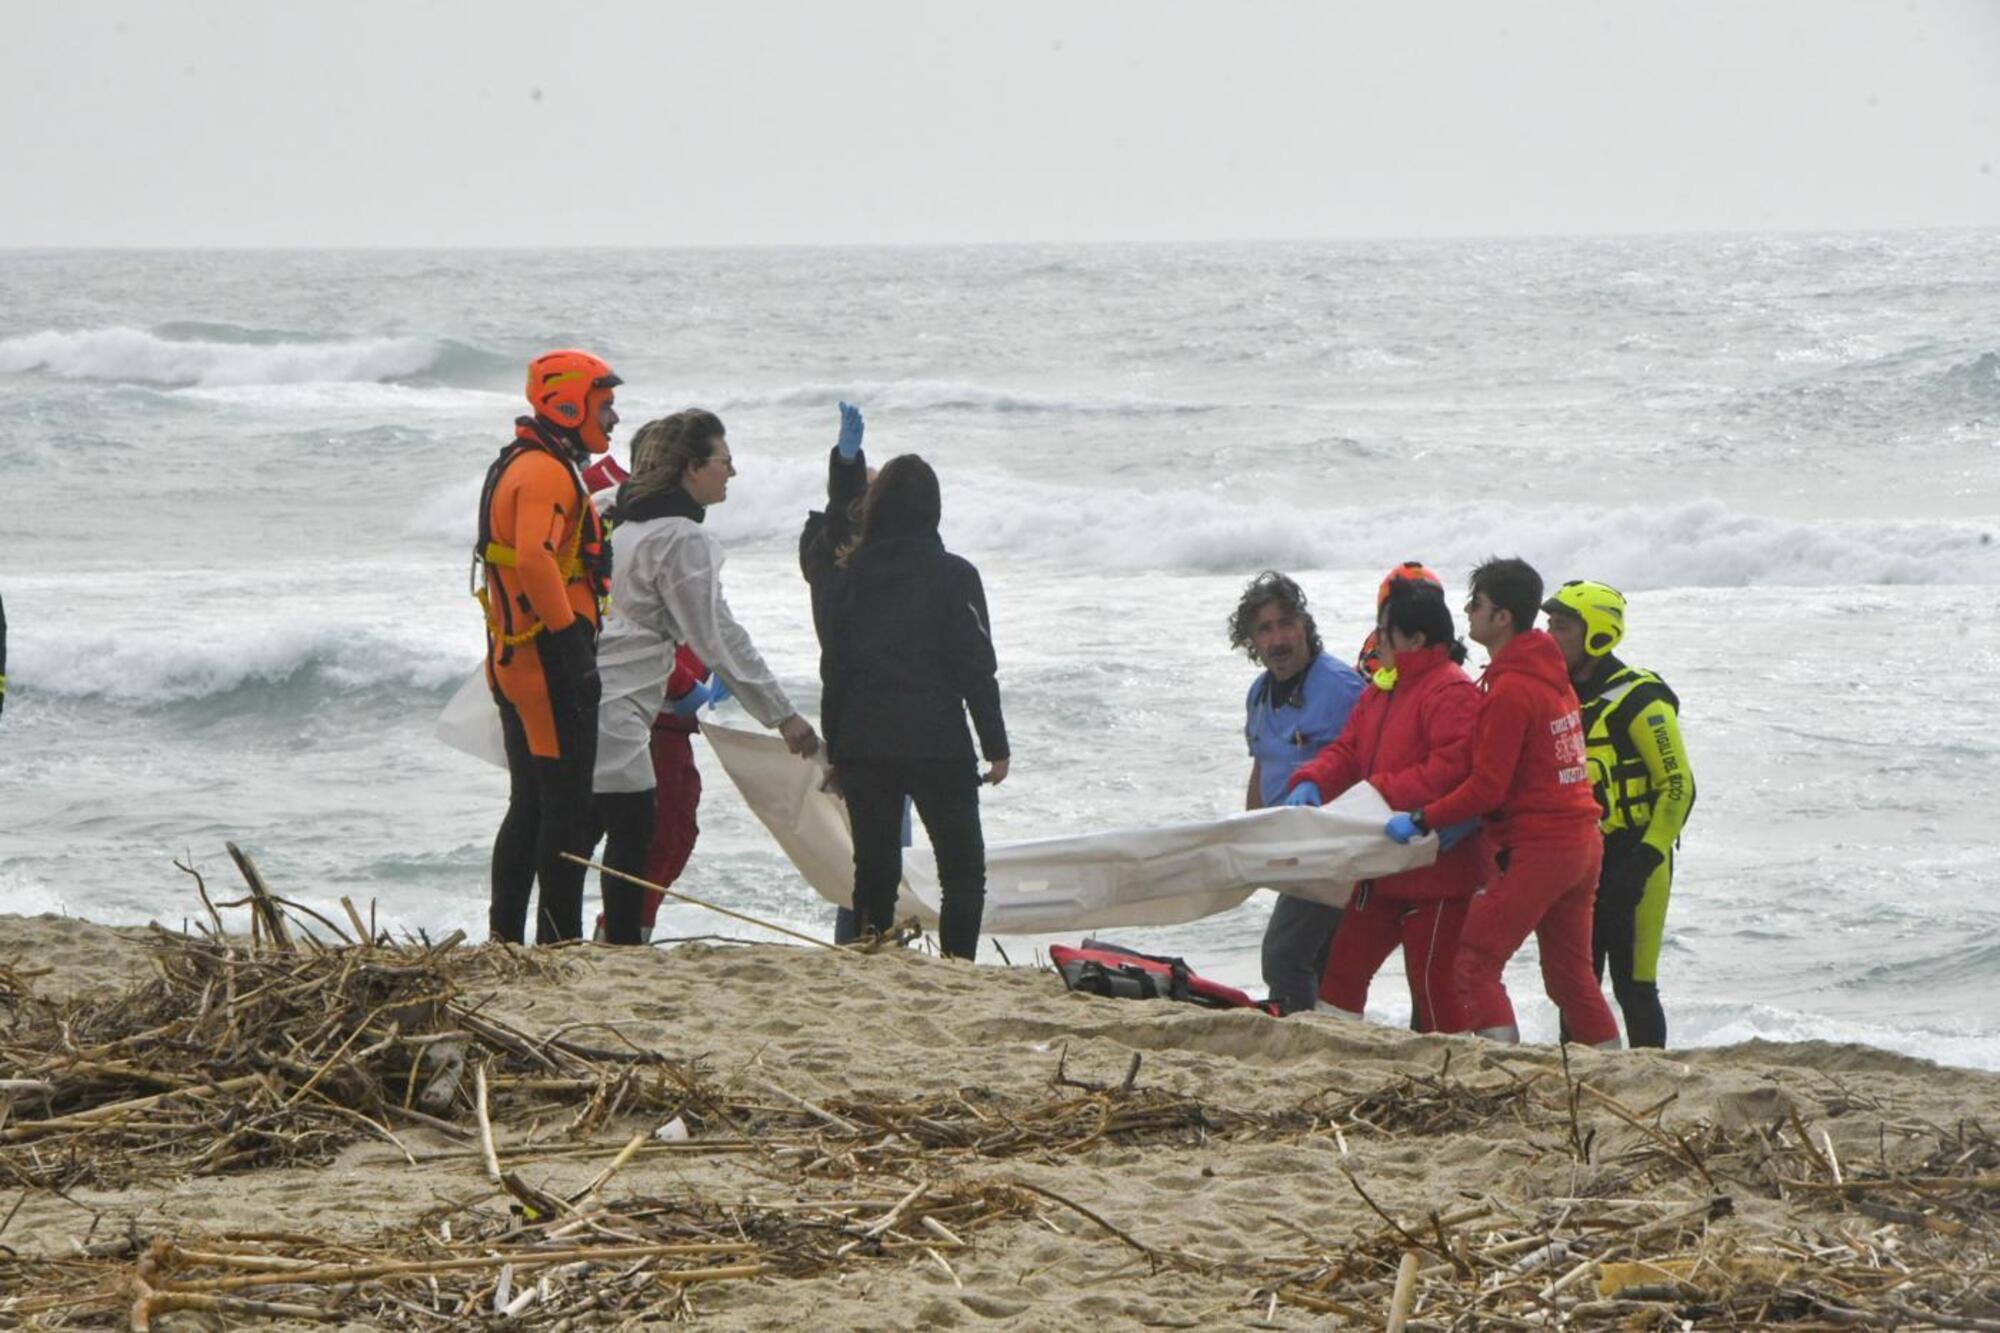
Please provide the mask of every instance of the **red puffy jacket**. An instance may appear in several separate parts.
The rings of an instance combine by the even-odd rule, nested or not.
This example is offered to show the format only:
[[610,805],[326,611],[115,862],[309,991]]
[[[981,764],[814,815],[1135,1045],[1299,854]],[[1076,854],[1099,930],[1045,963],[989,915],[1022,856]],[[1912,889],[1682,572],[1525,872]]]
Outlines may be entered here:
[[[1447,644],[1396,654],[1396,680],[1390,691],[1371,683],[1356,704],[1337,738],[1292,773],[1288,786],[1311,780],[1328,801],[1363,780],[1371,783],[1395,811],[1415,810],[1458,786],[1470,771],[1472,738],[1482,701],[1475,683],[1450,658]],[[1455,845],[1431,865],[1374,880],[1374,892],[1402,899],[1434,899],[1469,895],[1490,876],[1491,849],[1482,831]]]
[[1490,662],[1479,684],[1486,693],[1474,736],[1471,773],[1454,791],[1422,807],[1427,824],[1436,829],[1483,815],[1496,845],[1503,848],[1527,842],[1568,841],[1594,837],[1599,812],[1589,775],[1579,705],[1559,648],[1543,630],[1531,629],[1516,635]]

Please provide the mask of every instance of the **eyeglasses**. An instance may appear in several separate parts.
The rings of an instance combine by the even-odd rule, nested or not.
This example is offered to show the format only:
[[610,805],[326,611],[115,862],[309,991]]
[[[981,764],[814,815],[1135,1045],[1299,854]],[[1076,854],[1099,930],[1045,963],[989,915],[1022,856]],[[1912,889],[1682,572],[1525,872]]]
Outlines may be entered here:
[[703,463],[710,464],[721,464],[730,476],[736,475],[736,470],[733,463],[733,456],[726,454],[710,455]]

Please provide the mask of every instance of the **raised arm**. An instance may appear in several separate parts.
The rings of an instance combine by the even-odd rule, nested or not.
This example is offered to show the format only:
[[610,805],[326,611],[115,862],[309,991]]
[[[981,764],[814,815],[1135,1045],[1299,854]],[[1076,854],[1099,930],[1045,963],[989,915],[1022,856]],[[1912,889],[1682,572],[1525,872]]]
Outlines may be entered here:
[[860,408],[844,402],[840,404],[841,426],[837,443],[829,453],[826,510],[809,515],[800,538],[800,559],[802,575],[816,587],[834,571],[837,555],[853,538],[856,522],[856,510],[868,486],[866,457],[861,447],[865,424]]

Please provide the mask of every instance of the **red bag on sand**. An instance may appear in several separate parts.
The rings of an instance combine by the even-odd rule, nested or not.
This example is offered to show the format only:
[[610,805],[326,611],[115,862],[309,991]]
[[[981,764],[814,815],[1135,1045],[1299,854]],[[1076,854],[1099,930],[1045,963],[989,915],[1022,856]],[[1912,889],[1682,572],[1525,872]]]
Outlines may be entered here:
[[1147,955],[1105,942],[1086,938],[1080,947],[1052,945],[1048,953],[1067,989],[1114,998],[1165,999],[1187,1002],[1214,1008],[1248,1008],[1276,1016],[1277,1008],[1268,1002],[1258,1002],[1240,990],[1199,977],[1180,959]]

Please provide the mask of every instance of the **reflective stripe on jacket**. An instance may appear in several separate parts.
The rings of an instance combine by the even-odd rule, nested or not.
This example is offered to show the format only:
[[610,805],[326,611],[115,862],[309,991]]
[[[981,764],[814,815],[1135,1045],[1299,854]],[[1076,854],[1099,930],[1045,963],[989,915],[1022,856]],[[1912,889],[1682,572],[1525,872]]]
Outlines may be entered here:
[[1643,830],[1645,842],[1666,857],[1679,835],[1696,797],[1694,777],[1678,727],[1678,697],[1656,674],[1607,658],[1597,678],[1580,686],[1581,712],[1586,734],[1587,761],[1601,816],[1601,830],[1608,835],[1624,830]]

